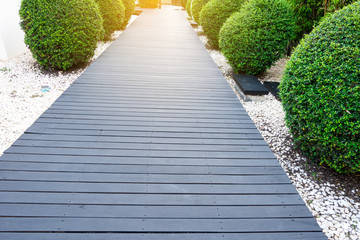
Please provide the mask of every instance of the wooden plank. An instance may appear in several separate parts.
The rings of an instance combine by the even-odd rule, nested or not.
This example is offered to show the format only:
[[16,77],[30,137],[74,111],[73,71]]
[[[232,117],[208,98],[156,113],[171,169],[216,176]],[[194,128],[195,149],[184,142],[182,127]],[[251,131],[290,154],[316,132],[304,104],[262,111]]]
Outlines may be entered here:
[[193,116],[185,117],[173,116],[161,117],[149,114],[149,116],[134,116],[128,115],[106,116],[100,115],[80,114],[76,113],[63,115],[62,114],[50,113],[45,112],[40,118],[63,119],[82,119],[97,120],[101,121],[104,120],[115,121],[119,121],[119,122],[128,120],[132,121],[133,120],[139,122],[145,121],[162,122],[167,122],[172,121],[177,122],[212,123],[247,123],[251,121],[249,117],[244,115],[236,119],[211,118],[194,118]]
[[206,104],[197,104],[199,105],[192,104],[191,106],[171,104],[165,104],[155,103],[151,105],[150,104],[136,103],[131,104],[131,108],[130,109],[129,104],[125,103],[114,104],[98,103],[92,103],[88,102],[84,103],[78,103],[80,102],[72,103],[74,102],[64,104],[59,102],[59,103],[51,105],[54,107],[58,107],[60,109],[68,108],[66,109],[80,109],[78,108],[87,109],[95,109],[114,110],[129,111],[127,110],[139,109],[144,110],[148,109],[157,110],[169,110],[169,112],[173,111],[188,110],[194,110],[202,112],[204,110],[211,111],[215,111],[219,113],[226,112],[236,111],[237,113],[241,112],[245,113],[244,109],[239,107],[240,105],[232,107],[224,106],[206,106]]
[[142,143],[165,144],[198,145],[216,145],[237,146],[241,145],[262,146],[267,146],[266,142],[262,139],[259,140],[255,139],[201,139],[192,138],[194,139],[174,138],[154,138],[132,137],[110,136],[91,136],[93,137],[78,135],[64,135],[56,134],[52,135],[42,134],[23,134],[18,140],[31,140],[62,141],[85,142],[94,142],[117,143]]
[[92,110],[74,111],[76,110],[58,109],[50,108],[45,112],[48,114],[52,113],[53,114],[86,115],[105,116],[103,115],[118,116],[124,116],[141,117],[139,116],[148,117],[153,117],[182,118],[193,117],[191,118],[210,119],[249,119],[248,115],[238,114],[220,114],[204,113],[200,113],[195,111],[191,112],[171,112],[173,113],[165,112],[150,112],[152,111],[146,112],[138,111],[126,112],[100,111]]
[[163,121],[155,122],[151,120],[147,120],[145,119],[141,121],[128,121],[124,120],[120,121],[112,121],[106,120],[102,121],[89,119],[66,119],[46,118],[42,117],[36,120],[36,124],[42,123],[46,125],[53,124],[59,124],[63,125],[67,124],[82,125],[88,125],[95,126],[99,125],[106,126],[145,126],[149,127],[151,126],[162,127],[160,126],[167,127],[189,127],[204,128],[208,128],[223,129],[221,128],[230,129],[240,129],[241,127],[246,128],[255,128],[253,123],[194,123],[177,121],[167,121],[169,122]]
[[82,217],[93,218],[97,217],[104,218],[141,218],[145,219],[152,218],[161,218],[174,219],[178,218],[189,219],[200,219],[204,218],[211,219],[236,219],[259,218],[307,218],[312,217],[306,206],[245,206],[121,206],[111,205],[107,206],[99,205],[52,205],[48,204],[44,205],[38,204],[2,204],[0,210],[0,216],[3,217],[9,216],[16,217],[60,217]]
[[[77,87],[85,86],[107,88],[113,86],[118,87],[122,86],[135,87],[152,87],[157,86],[161,88],[175,88],[179,87],[185,89],[190,87],[194,89],[219,89],[219,85],[227,88],[228,83],[219,79],[218,77],[214,78],[208,78],[206,82],[199,82],[197,77],[183,77],[179,78],[173,77],[171,81],[167,81],[169,78],[160,76],[154,77],[149,75],[146,80],[149,85],[145,85],[142,83],[135,80],[139,80],[134,76],[125,76],[120,79],[117,75],[111,76],[105,74],[100,77],[95,74],[85,74],[80,76],[77,80],[72,86]],[[185,83],[189,84],[187,87],[183,84]],[[98,79],[101,78],[101,81]],[[232,102],[233,105],[235,102]]]
[[258,133],[249,133],[231,134],[209,133],[203,133],[195,132],[191,133],[177,132],[164,132],[142,131],[122,131],[98,130],[84,130],[62,129],[48,129],[31,127],[25,131],[26,133],[35,134],[52,134],[59,135],[57,134],[70,135],[93,136],[106,136],[129,137],[156,138],[175,138],[208,139],[248,139],[259,140],[264,138]]
[[[168,92],[162,92],[161,94],[157,93],[142,92],[141,94],[135,95],[135,93],[131,94],[132,93],[121,93],[122,97],[126,97],[129,99],[134,98],[138,99],[143,97],[145,98],[149,98],[149,97],[153,98],[168,99],[178,99],[178,100],[182,99],[203,100],[229,101],[234,101],[234,100],[238,101],[238,99],[234,96],[216,96],[218,95],[213,96],[210,94],[197,96],[199,95],[185,94],[179,94],[181,93],[176,94],[176,93],[172,94]],[[119,97],[119,93],[107,94],[106,93],[100,94],[96,94],[92,93],[88,92],[69,92],[65,91],[63,94],[65,98],[65,96],[71,96],[73,95],[82,97],[86,96],[87,97],[93,97],[95,94],[97,99],[98,98],[104,97],[108,98],[115,98],[115,99]]]
[[103,99],[110,98],[118,100],[122,98],[133,99],[145,99],[149,98],[154,99],[154,98],[164,100],[168,99],[183,100],[198,100],[209,101],[226,102],[230,102],[235,100],[238,101],[238,100],[234,95],[233,97],[213,96],[207,95],[209,96],[202,96],[187,94],[188,95],[178,94],[171,95],[170,93],[166,92],[162,93],[161,95],[157,95],[150,92],[145,92],[137,95],[133,94],[125,93],[121,93],[121,95],[117,94],[96,94],[85,92],[72,93],[66,91],[62,94],[64,98],[68,97],[72,97],[76,96],[78,98],[85,98],[96,97],[96,99]]
[[[69,94],[79,94],[84,93],[85,90],[87,94],[111,95],[115,95],[122,94],[124,90],[126,90],[126,94],[130,95],[139,94],[147,94],[150,90],[143,88],[144,89],[138,88],[133,88],[123,89],[121,91],[114,89],[103,89],[80,86],[78,87],[71,87],[67,89]],[[182,90],[180,89],[175,92],[174,96],[186,96],[190,97],[193,95],[200,97],[205,97],[210,98],[214,95],[221,98],[227,98],[234,99],[234,92],[230,89],[227,91],[222,92],[218,92],[218,90],[214,90],[210,89],[209,90],[203,89],[184,89]],[[161,95],[165,93],[165,97],[170,92],[172,92],[171,89],[165,89],[155,88],[158,90],[151,90],[151,94]]]
[[216,206],[220,205],[241,206],[256,206],[261,205],[290,206],[305,205],[299,195],[294,194],[286,195],[223,195],[219,194],[215,195],[211,194],[205,195],[207,194],[110,194],[82,193],[52,193],[30,192],[0,192],[0,203],[13,203],[52,204],[67,204],[102,205],[148,205],[185,206],[195,206],[199,205],[204,206]]
[[246,114],[246,111],[237,111],[233,112],[229,111],[209,110],[189,109],[165,109],[139,108],[133,107],[135,108],[129,107],[125,108],[107,107],[101,107],[91,106],[87,107],[83,106],[76,107],[78,106],[54,107],[49,107],[49,112],[53,110],[65,110],[72,111],[74,110],[83,112],[84,111],[93,111],[99,113],[115,113],[119,112],[136,113],[147,113],[166,114],[170,115],[175,114],[183,115],[190,114],[194,114],[197,116],[210,115],[217,116],[221,116],[225,118],[228,116],[233,117]]
[[56,101],[52,106],[87,106],[118,107],[116,108],[125,107],[129,107],[130,103],[132,107],[137,108],[141,107],[144,108],[148,108],[155,109],[159,108],[186,109],[207,109],[227,111],[238,111],[243,112],[244,110],[239,103],[235,104],[227,103],[229,104],[219,103],[215,104],[210,102],[191,102],[173,101],[175,100],[169,101],[138,101],[133,101],[125,100],[117,103],[113,102],[105,101],[101,99],[92,98],[92,100],[77,99],[77,101],[73,101],[65,98],[61,101]]
[[150,105],[159,104],[163,104],[177,106],[192,106],[203,105],[205,104],[210,107],[214,106],[215,107],[225,106],[228,107],[237,106],[240,104],[231,100],[229,101],[205,100],[183,99],[182,100],[172,99],[162,99],[156,98],[158,99],[150,98],[136,98],[130,100],[126,97],[118,96],[115,98],[118,102],[109,102],[109,100],[115,100],[105,96],[99,97],[101,96],[96,96],[96,98],[92,97],[77,97],[69,95],[61,95],[54,104],[84,103],[93,103],[102,104],[107,103],[109,106],[119,104],[136,104]]
[[292,240],[328,240],[322,232],[284,232],[278,233],[270,232],[268,233],[222,233],[218,234],[214,233],[213,234],[205,233],[204,234],[198,233],[177,233],[165,233],[157,234],[153,233],[149,234],[135,233],[128,234],[122,233],[117,233],[113,234],[109,233],[94,234],[84,233],[0,233],[0,238],[10,240],[65,240],[71,239],[82,240],[195,240],[217,240],[221,239],[232,240],[250,240],[254,239],[259,240],[277,240],[281,239]]
[[80,93],[84,91],[101,95],[105,93],[114,94],[121,92],[125,92],[128,94],[132,93],[136,94],[147,93],[151,92],[151,94],[166,93],[173,92],[177,95],[183,96],[187,96],[190,94],[195,94],[200,97],[204,96],[208,96],[215,95],[219,97],[234,99],[234,91],[230,88],[206,88],[184,86],[184,84],[181,86],[173,87],[162,85],[158,86],[154,86],[150,84],[138,86],[124,85],[118,86],[120,85],[106,86],[97,86],[87,85],[73,85],[68,88],[69,93]]
[[162,94],[155,97],[151,92],[145,93],[138,95],[123,93],[121,95],[117,94],[108,95],[106,94],[87,94],[86,92],[82,93],[74,94],[68,93],[66,91],[62,94],[61,99],[67,99],[71,98],[82,99],[90,99],[90,98],[98,100],[110,99],[114,99],[118,101],[123,100],[132,100],[143,101],[147,99],[157,100],[162,101],[166,101],[166,100],[178,102],[182,101],[187,102],[195,101],[199,103],[206,102],[213,103],[217,103],[221,104],[230,103],[234,104],[234,100],[236,99],[235,103],[239,103],[237,98],[226,98],[214,96],[210,97],[204,97],[195,95],[191,96],[176,95]]
[[278,167],[279,163],[274,157],[270,158],[241,158],[241,156],[236,159],[229,159],[221,158],[223,159],[199,158],[173,158],[175,157],[167,158],[145,157],[137,157],[131,156],[127,157],[101,156],[77,156],[65,155],[35,154],[10,154],[5,152],[0,158],[0,161],[32,162],[41,163],[63,163],[72,164],[77,163],[86,164],[109,165],[109,164],[116,165],[152,165],[159,166],[157,165],[180,166],[223,166],[234,167],[238,166],[245,167]]
[[[173,93],[175,97],[176,96],[187,97],[191,97],[191,99],[193,95],[204,98],[211,98],[214,94],[217,98],[230,99],[235,99],[234,93],[231,89],[221,92],[217,92],[214,90],[208,89],[210,90],[202,89],[188,89],[181,91],[175,90],[177,91],[170,91],[165,89],[155,88],[157,89],[150,92],[146,90],[136,89],[127,89],[126,95],[133,95],[137,94],[141,95],[145,94],[145,95],[149,94],[153,95],[160,95],[169,96],[169,92]],[[75,87],[70,87],[66,90],[68,94],[77,94],[82,95],[83,93],[90,94],[106,95],[110,96],[113,95],[117,95],[120,93],[116,89],[112,90],[103,90],[94,88],[90,88],[86,89],[86,87],[82,87],[80,90]],[[86,92],[82,91],[83,88]]]
[[56,123],[40,123],[36,122],[28,129],[39,129],[43,128],[54,129],[65,129],[88,130],[95,130],[99,129],[103,130],[124,131],[146,131],[169,132],[197,133],[217,133],[221,134],[225,133],[230,134],[255,133],[259,133],[255,126],[252,124],[239,124],[239,127],[227,128],[205,126],[201,127],[200,126],[192,127],[163,126],[157,125],[143,126],[145,125],[118,125],[94,124]]
[[233,159],[242,158],[273,158],[273,153],[268,151],[264,152],[252,152],[251,150],[247,151],[230,152],[212,151],[214,152],[196,151],[186,151],[164,150],[155,150],[127,149],[88,149],[74,148],[36,147],[31,147],[13,146],[6,150],[6,153],[19,154],[36,154],[59,155],[86,156],[101,156],[130,157],[162,157],[193,158],[235,158]]
[[213,151],[235,152],[252,151],[265,152],[270,150],[268,146],[254,146],[250,144],[245,145],[207,145],[203,144],[199,145],[179,144],[170,144],[162,143],[164,144],[148,143],[111,143],[91,142],[69,141],[50,141],[30,140],[26,140],[18,139],[12,146],[27,147],[46,147],[69,148],[75,148],[98,149],[121,149],[152,150],[162,150],[171,151],[169,150],[178,151],[200,151],[215,152]]
[[0,231],[33,231],[37,232],[48,231],[69,232],[121,232],[149,232],[153,233],[160,232],[164,232],[193,233],[200,232],[212,233],[235,232],[239,233],[244,232],[288,232],[311,231],[320,231],[319,227],[312,224],[313,220],[308,218],[288,219],[198,219],[133,219],[118,219],[96,218],[83,218],[79,219],[73,218],[64,218],[60,219],[54,218],[47,218],[0,218]]
[[148,85],[139,84],[135,85],[123,84],[119,85],[119,81],[118,84],[110,85],[106,86],[106,85],[79,84],[73,85],[69,88],[70,92],[81,92],[83,91],[94,92],[102,94],[105,92],[108,93],[130,92],[136,90],[140,92],[144,91],[145,92],[149,91],[154,92],[159,91],[168,91],[166,92],[175,91],[181,93],[200,93],[199,96],[203,94],[207,95],[209,93],[218,95],[222,96],[223,93],[225,95],[232,94],[230,95],[233,99],[233,92],[231,88],[220,88],[215,85],[212,87],[205,87],[209,85],[203,85],[202,87],[190,86],[184,86],[183,82],[177,86],[167,85],[162,84],[158,85],[153,85],[149,83]]
[[3,170],[1,175],[1,179],[6,180],[19,180],[48,181],[81,182],[97,182],[120,183],[156,183],[193,184],[197,183],[202,184],[289,184],[290,181],[286,175],[214,175],[176,174],[125,174],[115,173],[111,174],[107,173],[89,173],[83,172],[79,173],[65,172],[44,172],[40,171],[36,172],[20,171],[7,171]]
[[201,166],[185,166],[177,165],[173,166],[169,165],[155,165],[150,163],[141,165],[139,163],[130,165],[103,164],[105,165],[95,164],[77,164],[73,162],[71,163],[54,163],[50,164],[26,162],[0,161],[0,169],[3,170],[32,171],[38,171],[79,172],[114,173],[138,173],[157,174],[161,173],[170,174],[183,174],[226,175],[283,175],[283,170],[280,166],[274,167],[245,167],[233,166],[229,167],[225,166],[213,166],[209,165]]
[[229,194],[264,194],[262,195],[271,194],[298,194],[289,182],[289,184],[277,184],[271,185],[267,184],[261,185],[227,185],[223,184],[219,185],[211,184],[154,184],[150,183],[145,185],[141,183],[137,184],[122,183],[118,184],[114,183],[100,183],[60,182],[12,181],[4,181],[0,183],[0,191],[33,192],[69,193],[107,193],[126,194],[130,193],[143,194],[218,194],[222,195]]

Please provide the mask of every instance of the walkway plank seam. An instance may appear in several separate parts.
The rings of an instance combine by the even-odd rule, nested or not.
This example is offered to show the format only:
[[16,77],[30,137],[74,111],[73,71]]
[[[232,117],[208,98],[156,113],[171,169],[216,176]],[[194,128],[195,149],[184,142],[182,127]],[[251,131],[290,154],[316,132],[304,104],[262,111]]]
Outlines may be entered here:
[[326,239],[310,212],[275,157],[186,19],[184,12],[171,7],[165,7],[161,10],[145,10],[139,17],[74,83],[0,158],[0,239],[13,240],[180,240],[250,240],[282,240]]

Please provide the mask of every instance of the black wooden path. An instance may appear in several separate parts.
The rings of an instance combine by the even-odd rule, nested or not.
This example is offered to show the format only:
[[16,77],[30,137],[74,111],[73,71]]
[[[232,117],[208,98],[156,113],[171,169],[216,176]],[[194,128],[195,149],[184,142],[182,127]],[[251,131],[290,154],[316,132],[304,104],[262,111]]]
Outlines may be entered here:
[[325,239],[316,222],[228,84],[188,23],[183,12],[168,7],[161,10],[146,10],[111,46],[6,152],[0,159],[0,240],[17,240],[212,240],[225,239],[230,240],[262,240]]

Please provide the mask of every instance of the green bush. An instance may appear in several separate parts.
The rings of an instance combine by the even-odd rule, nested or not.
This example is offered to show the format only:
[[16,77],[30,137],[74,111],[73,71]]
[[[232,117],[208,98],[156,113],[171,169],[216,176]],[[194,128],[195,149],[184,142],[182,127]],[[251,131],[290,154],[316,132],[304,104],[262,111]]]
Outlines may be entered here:
[[122,29],[125,29],[135,10],[135,0],[122,0],[123,3],[125,7],[125,16],[124,21],[122,25]]
[[210,0],[192,0],[191,11],[191,16],[193,17],[194,21],[200,24],[200,16],[199,16],[202,9]]
[[221,28],[226,20],[235,12],[240,11],[241,5],[247,0],[211,0],[203,7],[200,13],[200,23],[202,27],[205,34],[207,35],[209,44],[213,47],[218,49],[219,43],[219,33]]
[[297,27],[298,25],[297,34],[297,40],[302,39],[303,35],[309,33],[313,28],[321,19],[325,14],[330,13],[342,8],[347,5],[352,3],[355,0],[296,0],[289,0],[293,5],[296,17]]
[[23,0],[20,9],[21,26],[25,33],[25,43],[31,51],[34,57],[41,66],[48,69],[61,69],[66,70],[77,64],[88,62],[93,55],[97,46],[97,42],[102,39],[104,31],[102,25],[103,21],[96,3],[92,0]]
[[159,3],[159,0],[139,0],[139,4],[141,8],[157,8]]
[[118,30],[122,29],[123,24],[125,15],[125,8],[123,4],[122,0],[95,0],[99,7],[101,15],[103,19],[103,27],[105,31],[104,39],[107,40],[111,39],[111,34]]
[[219,46],[236,73],[242,73],[255,75],[263,72],[274,64],[275,61],[282,57],[285,52],[286,47],[290,40],[294,39],[295,35],[295,25],[293,11],[286,0],[251,0],[241,8],[240,12],[233,14],[224,24],[220,32]]
[[319,21],[322,16],[324,16],[324,11],[322,7],[324,1],[322,0],[289,0],[293,5],[293,6],[295,13],[297,27],[297,40],[301,39],[303,35],[308,33],[312,30],[314,25]]
[[298,45],[286,67],[283,79],[280,85],[280,94],[286,114],[286,122],[294,138],[295,144],[309,159],[318,160],[320,164],[324,163],[339,172],[360,172],[360,87],[359,83],[360,75],[360,1],[341,10],[326,18],[308,35]]
[[192,1],[194,0],[188,0],[186,4],[186,9],[187,13],[191,18],[191,9]]
[[185,8],[187,4],[187,0],[182,0],[181,2],[181,6]]

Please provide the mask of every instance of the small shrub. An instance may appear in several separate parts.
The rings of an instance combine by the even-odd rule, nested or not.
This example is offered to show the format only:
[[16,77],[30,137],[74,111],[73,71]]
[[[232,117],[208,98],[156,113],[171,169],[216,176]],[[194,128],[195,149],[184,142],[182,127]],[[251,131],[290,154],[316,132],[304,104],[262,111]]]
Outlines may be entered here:
[[295,25],[293,12],[286,0],[250,0],[250,2],[241,7],[240,12],[233,14],[224,24],[220,32],[219,44],[222,51],[233,68],[235,72],[255,75],[263,72],[274,64],[275,61],[282,57],[285,52],[286,47],[290,40],[294,39],[295,35]]
[[102,25],[103,21],[96,3],[92,0],[23,0],[20,9],[21,26],[25,33],[25,43],[31,51],[34,57],[41,66],[48,69],[59,69],[66,70],[77,64],[88,62],[93,55],[97,46],[97,42],[102,39],[104,31]]
[[141,8],[157,8],[159,3],[159,0],[139,0],[139,4]]
[[105,31],[104,39],[107,40],[111,39],[111,34],[115,31],[121,29],[123,25],[125,14],[125,8],[123,4],[122,0],[96,0],[94,1],[98,4],[103,20],[103,27]]
[[192,0],[191,11],[191,16],[193,17],[194,21],[200,24],[199,16],[202,9],[210,0]]
[[123,3],[125,7],[125,14],[124,21],[122,25],[122,29],[125,29],[135,10],[135,0],[122,0]]
[[280,93],[286,115],[286,122],[294,138],[295,144],[309,159],[318,160],[320,164],[324,163],[339,172],[360,172],[360,60],[360,1],[341,10],[326,18],[308,35],[303,39],[295,50],[286,67],[283,79],[280,85]]
[[219,44],[219,33],[221,28],[226,20],[235,12],[240,11],[241,5],[247,0],[211,0],[203,7],[200,13],[200,23],[202,27],[205,34],[207,35],[209,44],[214,48],[218,48]]
[[187,14],[191,17],[191,9],[192,1],[194,0],[187,0],[186,7]]

